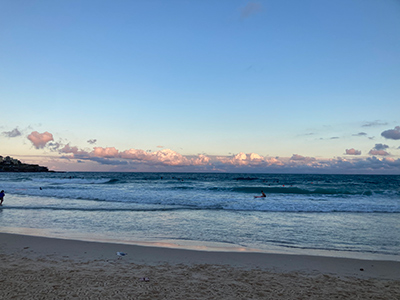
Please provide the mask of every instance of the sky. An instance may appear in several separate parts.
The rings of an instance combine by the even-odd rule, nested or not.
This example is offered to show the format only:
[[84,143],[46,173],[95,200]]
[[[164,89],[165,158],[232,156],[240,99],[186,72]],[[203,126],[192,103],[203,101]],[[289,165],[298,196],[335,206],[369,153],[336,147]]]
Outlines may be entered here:
[[144,1],[98,0],[0,0],[0,155],[13,157],[25,163],[39,164],[56,171],[203,172],[400,174],[400,0],[275,0],[257,1],[235,0],[148,0]]

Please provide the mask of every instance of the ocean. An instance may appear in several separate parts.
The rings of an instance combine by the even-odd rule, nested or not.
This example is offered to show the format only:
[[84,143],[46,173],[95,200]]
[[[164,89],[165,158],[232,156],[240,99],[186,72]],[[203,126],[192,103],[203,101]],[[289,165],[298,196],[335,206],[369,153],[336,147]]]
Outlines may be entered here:
[[[217,251],[249,251],[333,256],[371,259],[400,260],[400,175],[316,175],[288,174],[174,173],[107,173],[69,172],[65,173],[0,173],[0,189],[4,189],[6,193],[0,212],[0,231],[4,232],[72,239],[112,242]],[[261,195],[261,190],[266,194],[266,198],[253,198]]]

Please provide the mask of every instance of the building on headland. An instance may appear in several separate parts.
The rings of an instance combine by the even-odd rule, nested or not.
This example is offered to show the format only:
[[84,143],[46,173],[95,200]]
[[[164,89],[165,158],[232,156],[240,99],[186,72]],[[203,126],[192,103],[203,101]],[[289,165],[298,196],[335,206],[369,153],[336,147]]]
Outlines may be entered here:
[[9,157],[11,156],[5,156],[7,157],[0,156],[0,172],[49,172],[48,168],[46,167],[33,164],[26,164],[16,159]]

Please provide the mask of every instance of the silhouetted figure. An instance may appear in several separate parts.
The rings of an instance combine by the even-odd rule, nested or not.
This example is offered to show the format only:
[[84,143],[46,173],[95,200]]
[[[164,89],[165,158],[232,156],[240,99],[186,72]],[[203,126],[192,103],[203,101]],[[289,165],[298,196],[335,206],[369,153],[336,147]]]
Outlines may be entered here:
[[4,200],[5,193],[3,189],[0,193],[0,206],[1,206]]

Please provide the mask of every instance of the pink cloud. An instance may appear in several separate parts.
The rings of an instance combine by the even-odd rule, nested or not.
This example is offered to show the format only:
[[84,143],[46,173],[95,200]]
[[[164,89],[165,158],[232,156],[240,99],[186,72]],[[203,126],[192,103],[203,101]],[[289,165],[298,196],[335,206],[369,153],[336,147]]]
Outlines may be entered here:
[[[82,163],[87,162],[91,162],[90,166],[96,168],[96,163],[99,168],[106,170],[120,170],[118,171],[140,170],[149,171],[154,170],[177,171],[181,170],[194,171],[201,171],[246,172],[285,172],[304,173],[308,172],[349,173],[365,173],[374,172],[383,173],[388,172],[395,173],[400,171],[400,159],[368,157],[367,159],[361,159],[357,158],[347,159],[338,157],[334,159],[317,159],[313,157],[307,157],[295,154],[291,157],[282,158],[276,157],[265,157],[255,153],[245,153],[241,152],[231,156],[208,156],[204,155],[190,156],[183,155],[170,149],[166,149],[153,152],[149,152],[138,149],[132,149],[120,151],[114,147],[96,147],[91,151],[81,150],[68,144],[58,151],[62,153],[70,154],[61,158],[72,160],[72,158]],[[371,151],[384,151],[380,154],[375,153],[375,155],[383,155],[386,145],[377,144]],[[349,153],[354,151],[351,149],[347,149]]]
[[265,159],[268,164],[268,166],[284,166],[284,162],[283,161],[276,158],[267,158]]
[[208,164],[210,159],[203,155],[199,155],[196,157],[191,158],[183,156],[181,154],[169,149],[165,149],[163,150],[150,153],[147,154],[151,157],[151,160],[155,162],[160,163],[171,166],[197,166],[204,165]]
[[164,164],[173,166],[182,165],[188,165],[191,163],[190,162],[187,158],[176,152],[168,149],[164,149],[164,150],[159,151],[149,154],[153,156],[152,157],[154,161],[161,162]]
[[58,150],[61,153],[71,153],[75,155],[73,156],[87,156],[88,154],[88,152],[81,150],[77,149],[79,148],[75,146],[72,147],[68,144],[62,148]]
[[385,156],[390,155],[387,151],[383,150],[379,150],[373,149],[369,151],[369,154],[372,155],[376,155]]
[[119,151],[114,147],[109,147],[105,148],[99,147],[94,147],[93,155],[96,157],[111,158],[118,157]]
[[241,152],[235,155],[227,157],[225,156],[221,157],[217,157],[216,160],[221,163],[227,165],[239,166],[258,167],[265,166],[263,167],[274,166],[283,166],[284,164],[280,159],[268,157],[264,157],[256,153],[252,153],[246,154]]
[[44,148],[49,141],[53,141],[53,135],[47,131],[43,133],[40,133],[36,131],[33,131],[27,138],[32,142],[35,147],[35,148],[40,149]]
[[371,155],[375,155],[386,156],[391,154],[384,150],[385,149],[389,148],[389,146],[384,144],[375,144],[375,147],[369,151],[369,154]]
[[261,156],[255,153],[246,154],[242,152],[230,157],[218,157],[219,161],[225,164],[230,164],[238,166],[242,166],[259,164],[265,161],[264,157]]
[[346,155],[361,155],[361,151],[360,150],[356,150],[353,148],[349,149],[346,149]]
[[209,164],[210,162],[210,158],[204,155],[199,155],[198,157],[192,160],[192,165],[198,166],[205,165]]
[[143,150],[137,149],[128,149],[130,150],[126,150],[120,153],[120,157],[125,159],[140,160],[151,160],[151,158],[149,155],[149,153]]
[[[76,147],[71,147],[67,145],[59,151],[62,153],[68,153],[72,154],[72,158],[96,161],[105,164],[113,164],[113,159],[121,159],[134,162],[147,162],[153,164],[158,164],[170,166],[196,166],[207,165],[210,160],[207,156],[201,155],[189,158],[169,149],[166,149],[154,152],[148,152],[138,149],[130,149],[121,152],[114,147],[108,147],[104,148],[100,147],[94,147],[92,152],[88,152],[80,150]],[[121,161],[114,161],[117,164],[121,164]]]
[[62,149],[58,150],[62,153],[70,153],[77,154],[79,150],[78,149],[77,147],[70,147],[68,143],[67,145],[65,145]]

